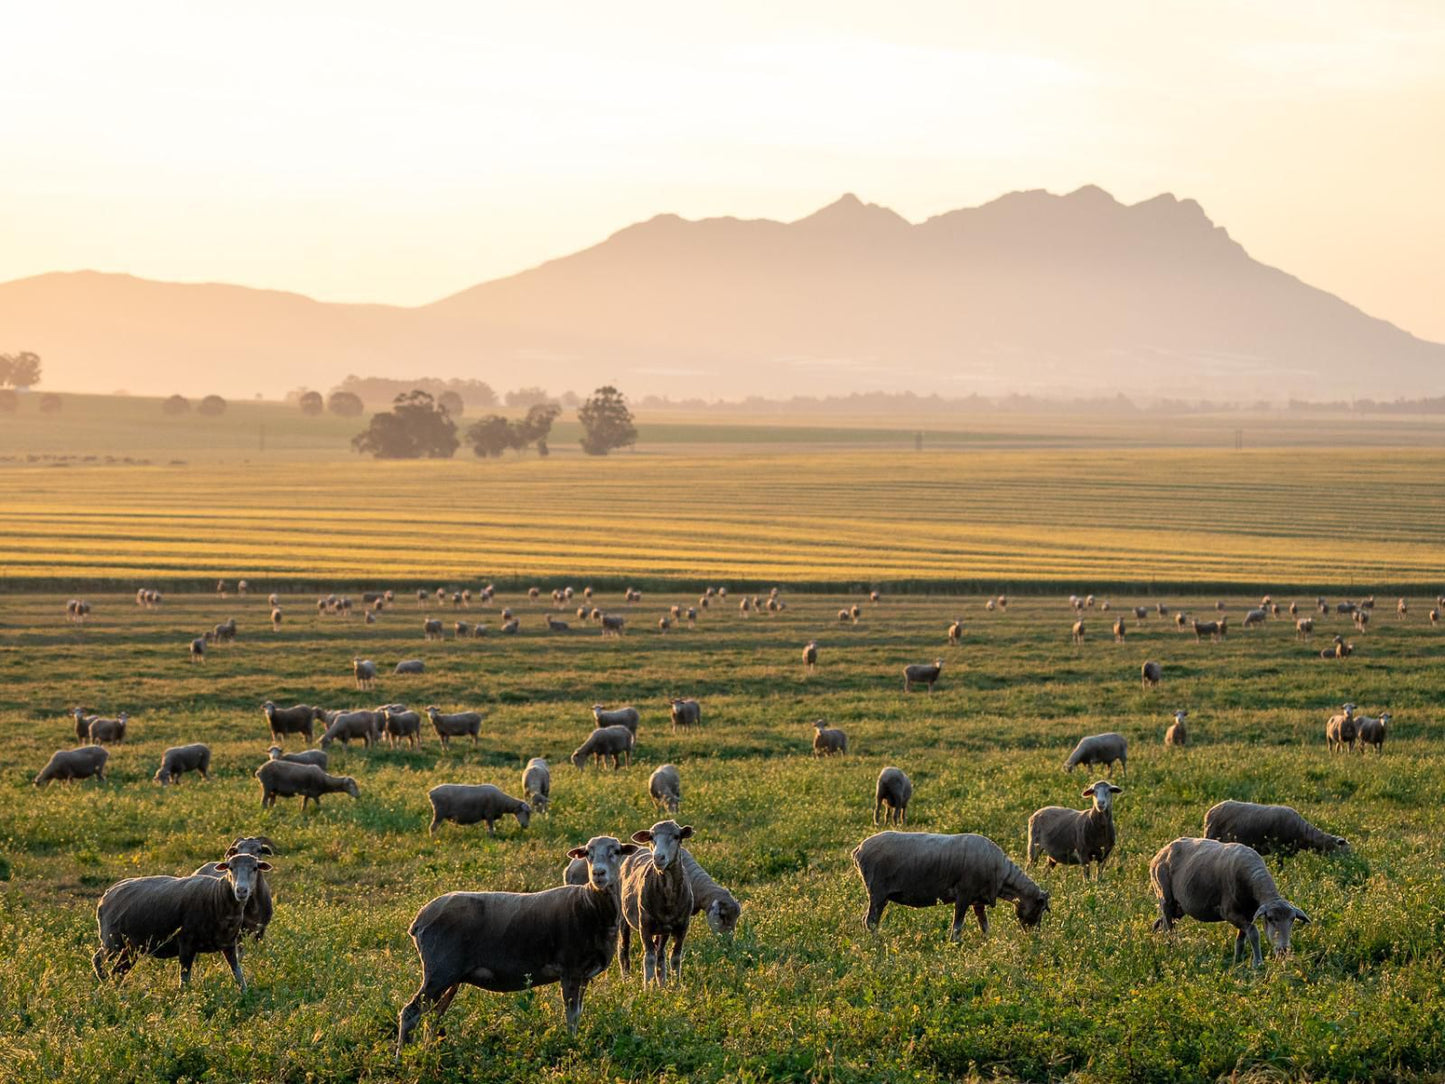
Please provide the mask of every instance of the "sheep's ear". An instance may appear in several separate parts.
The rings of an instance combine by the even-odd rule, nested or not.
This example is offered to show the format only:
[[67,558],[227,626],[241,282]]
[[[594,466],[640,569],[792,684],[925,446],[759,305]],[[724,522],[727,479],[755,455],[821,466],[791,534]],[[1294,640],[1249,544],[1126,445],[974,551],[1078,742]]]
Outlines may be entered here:
[[228,863],[224,860],[217,864],[215,868],[219,872],[225,872],[230,868]]
[[1109,784],[1109,790],[1113,793],[1121,793],[1123,788],[1117,785]]
[[574,847],[565,853],[569,858],[576,859],[586,858],[587,854],[586,848],[580,847]]
[[1335,842],[1337,847],[1345,848],[1349,847],[1348,841],[1343,837],[1335,837]]
[[627,856],[635,853],[640,849],[636,845],[628,843],[619,846],[618,850],[618,854],[622,856]]
[[1311,921],[1308,915],[1295,906],[1294,911],[1295,921],[1300,924],[1309,924]]
[[693,834],[693,829],[691,825],[681,827],[679,834],[679,838],[684,839],[690,838]]
[[259,872],[266,872],[272,870],[273,868],[272,864],[264,861],[257,862],[256,870]]
[[651,830],[641,830],[634,833],[631,838],[635,843],[642,844],[650,843],[653,837]]
[[1081,796],[1086,797],[1093,797],[1095,789],[1092,784],[1090,787],[1086,788],[1081,792]]

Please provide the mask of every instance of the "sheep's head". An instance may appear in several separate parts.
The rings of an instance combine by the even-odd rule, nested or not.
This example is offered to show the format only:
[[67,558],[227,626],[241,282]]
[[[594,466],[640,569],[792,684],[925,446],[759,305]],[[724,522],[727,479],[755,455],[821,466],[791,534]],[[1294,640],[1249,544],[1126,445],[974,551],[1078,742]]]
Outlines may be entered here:
[[705,911],[705,916],[709,926],[716,935],[731,936],[735,931],[741,909],[740,904],[729,896],[716,898],[709,903]]
[[1037,896],[1031,899],[1022,896],[1014,900],[1015,914],[1021,926],[1026,929],[1034,928],[1040,923],[1044,913],[1050,910],[1050,897],[1048,892],[1040,891]]
[[1311,921],[1306,914],[1285,900],[1277,899],[1260,906],[1253,917],[1252,921],[1264,920],[1266,934],[1275,952],[1282,955],[1289,953],[1292,928],[1295,923],[1307,924]]
[[257,856],[273,855],[275,851],[275,844],[268,837],[262,836],[254,837],[239,837],[235,839],[227,851],[224,857],[228,859],[239,854],[246,854]]
[[532,806],[523,801],[515,813],[520,827],[525,829],[529,826],[532,810]]
[[1093,808],[1105,813],[1111,809],[1113,794],[1122,792],[1122,788],[1101,779],[1082,791],[1082,796],[1093,798]]
[[573,848],[567,852],[568,858],[585,859],[588,865],[588,879],[591,887],[598,890],[608,890],[618,883],[621,859],[640,850],[634,843],[622,843],[612,836],[600,836],[591,838],[585,847]]
[[653,824],[651,829],[633,833],[632,842],[651,845],[653,867],[659,871],[666,871],[676,860],[681,848],[682,841],[693,836],[693,828],[689,826],[679,826],[673,819]]
[[358,786],[354,778],[350,777],[343,777],[343,787],[346,793],[355,799],[359,799],[359,791]]
[[585,769],[586,759],[586,754],[583,749],[579,749],[572,754],[569,759],[574,766],[580,770]]
[[230,856],[216,865],[216,871],[225,874],[236,900],[244,904],[254,892],[257,875],[271,870],[271,865],[254,855],[242,853]]

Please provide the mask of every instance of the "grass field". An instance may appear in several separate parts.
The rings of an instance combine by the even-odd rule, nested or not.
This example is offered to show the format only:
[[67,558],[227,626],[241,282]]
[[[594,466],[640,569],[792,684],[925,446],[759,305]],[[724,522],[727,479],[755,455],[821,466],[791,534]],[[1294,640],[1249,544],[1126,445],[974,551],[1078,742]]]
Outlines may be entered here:
[[[376,624],[315,616],[310,597],[290,597],[283,631],[266,628],[265,582],[249,599],[179,596],[146,613],[125,596],[100,596],[86,628],[65,624],[62,593],[0,597],[0,719],[6,735],[0,785],[0,1076],[16,1080],[949,1080],[976,1077],[1039,1080],[1436,1079],[1445,1061],[1445,853],[1445,764],[1438,713],[1445,691],[1441,633],[1423,621],[1424,598],[1406,623],[1383,608],[1350,661],[1322,663],[1283,621],[1204,645],[1151,617],[1116,646],[1096,614],[1088,643],[1072,648],[1062,597],[1016,599],[1005,613],[984,613],[980,598],[886,597],[855,626],[837,624],[836,608],[855,597],[790,594],[784,615],[742,621],[733,606],[708,611],[698,629],[660,637],[652,626],[668,602],[695,602],[699,590],[645,596],[623,641],[541,631],[543,608],[513,595],[522,635],[424,644],[416,602],[401,601]],[[447,889],[535,889],[558,882],[567,848],[596,833],[627,834],[657,819],[645,795],[647,773],[664,760],[679,764],[697,857],[745,903],[739,934],[729,943],[694,925],[682,987],[647,994],[612,971],[592,984],[578,1039],[567,1038],[556,987],[510,996],[465,989],[450,1012],[446,1037],[393,1056],[395,1016],[420,974],[404,929],[421,903]],[[1120,845],[1101,885],[1083,884],[1077,871],[1034,872],[1054,901],[1039,931],[1021,932],[1003,904],[986,939],[970,924],[959,946],[946,943],[951,910],[890,908],[876,937],[862,931],[863,892],[847,853],[871,831],[872,781],[883,764],[902,766],[916,782],[911,828],[986,833],[1021,861],[1028,813],[1046,803],[1081,805],[1086,778],[1059,765],[1080,734],[1121,730],[1133,754],[1117,805]],[[1197,833],[1205,809],[1224,798],[1287,802],[1354,845],[1348,856],[1268,859],[1283,892],[1314,919],[1296,932],[1295,954],[1254,972],[1229,966],[1231,931],[1186,921],[1172,939],[1153,935],[1147,861],[1170,838]],[[91,971],[95,902],[107,884],[129,875],[188,871],[253,831],[277,839],[276,918],[265,941],[245,956],[251,991],[240,997],[218,956],[204,957],[190,991],[178,994],[174,961],[144,961],[121,987],[99,985]],[[433,737],[417,752],[333,748],[333,769],[357,777],[361,800],[337,796],[304,817],[294,801],[262,813],[253,773],[270,741],[258,704],[268,698],[347,706],[398,700],[486,710],[481,746],[443,753]],[[552,761],[555,811],[525,831],[446,828],[429,840],[425,791],[440,781],[494,782],[514,791],[530,755]],[[132,739],[113,751],[110,782],[33,789],[29,779],[52,751],[74,741],[68,707],[132,713]],[[644,710],[636,764],[618,773],[573,770],[565,756],[586,734],[593,701],[635,702]],[[1383,757],[1328,756],[1321,731],[1329,711],[1346,698],[1397,720]],[[216,778],[163,790],[149,782],[165,746],[195,739],[212,745]],[[234,614],[241,638],[197,666],[185,659],[190,636]],[[849,732],[850,755],[825,762],[809,756],[810,721],[821,716]],[[663,698],[697,695],[706,723],[696,734],[667,731]],[[938,692],[902,694],[901,665],[945,656]],[[1194,747],[1166,751],[1160,737],[1176,706],[1190,710]],[[375,692],[356,693],[347,664],[355,652],[384,664]],[[1164,663],[1163,688],[1144,693],[1136,675],[1146,656]],[[820,671],[804,680],[797,653],[811,636],[823,645]],[[406,656],[426,659],[426,676],[394,679],[389,666]],[[969,627],[962,650],[944,646],[945,624],[960,613]],[[1315,638],[1346,629],[1331,615]],[[1212,609],[1214,598],[1164,601]]]

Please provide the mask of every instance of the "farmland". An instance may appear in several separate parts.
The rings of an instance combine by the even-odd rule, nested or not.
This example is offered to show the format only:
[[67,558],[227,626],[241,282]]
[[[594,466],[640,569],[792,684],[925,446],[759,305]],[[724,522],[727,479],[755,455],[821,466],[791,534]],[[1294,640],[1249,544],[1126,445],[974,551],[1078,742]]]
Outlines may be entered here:
[[[1318,639],[1350,628],[1343,617],[1322,618],[1315,644],[1298,644],[1286,620],[1205,645],[1152,616],[1114,645],[1097,610],[1085,645],[1068,645],[1069,610],[1060,597],[1014,599],[1005,612],[985,613],[979,597],[889,597],[865,607],[859,625],[838,623],[837,608],[859,597],[790,595],[784,614],[743,620],[733,605],[708,609],[696,629],[657,635],[655,615],[693,592],[646,596],[628,611],[633,632],[620,641],[542,630],[543,605],[514,594],[457,616],[494,625],[499,605],[518,609],[520,635],[424,643],[420,623],[438,608],[401,600],[376,623],[315,615],[311,597],[286,596],[282,631],[269,630],[264,597],[171,596],[158,611],[140,611],[129,596],[97,596],[89,625],[67,626],[60,596],[33,592],[1,599],[0,714],[7,738],[0,781],[0,850],[9,879],[0,892],[0,1010],[9,1021],[0,1055],[16,1079],[471,1079],[483,1063],[489,1079],[614,1078],[936,1080],[964,1077],[1211,1080],[1234,1071],[1322,1079],[1426,1077],[1445,1060],[1438,975],[1445,956],[1445,770],[1437,713],[1445,688],[1438,629],[1382,611],[1350,660],[1322,663]],[[743,924],[731,944],[695,925],[681,990],[646,994],[613,971],[591,986],[579,1038],[568,1040],[555,987],[509,996],[464,990],[440,1039],[393,1057],[394,1017],[419,975],[405,925],[426,899],[455,888],[535,889],[558,882],[566,848],[596,833],[627,834],[658,819],[645,794],[647,772],[666,760],[680,765],[697,857],[744,902]],[[1102,883],[1086,886],[1075,871],[1033,872],[1054,897],[1042,928],[1025,934],[1001,905],[986,939],[970,923],[959,946],[945,942],[951,910],[890,908],[876,937],[862,931],[863,892],[847,854],[871,830],[872,780],[884,763],[905,767],[916,783],[912,828],[986,833],[1021,861],[1027,815],[1041,804],[1077,804],[1086,779],[1058,767],[1079,734],[1120,730],[1133,752],[1118,801],[1119,847]],[[1269,860],[1283,893],[1314,919],[1296,932],[1295,954],[1256,973],[1230,966],[1228,928],[1186,922],[1172,939],[1153,935],[1147,859],[1222,798],[1286,801],[1353,844],[1351,854]],[[265,941],[245,955],[252,990],[239,996],[218,957],[203,957],[190,992],[176,993],[174,961],[144,961],[120,988],[98,985],[90,969],[96,900],[106,885],[128,874],[189,871],[239,833],[276,838],[277,916]],[[485,710],[482,742],[443,753],[432,736],[419,751],[333,747],[333,770],[356,777],[362,798],[333,797],[304,817],[294,800],[262,813],[253,772],[269,742],[258,704],[268,698],[345,706],[396,700]],[[541,753],[554,765],[554,811],[524,831],[447,828],[428,839],[425,790],[442,781],[494,782],[515,792],[524,760]],[[33,790],[28,780],[52,750],[73,742],[69,706],[132,714],[132,736],[112,753],[110,780]],[[638,703],[644,712],[635,764],[615,774],[568,766],[596,701]],[[1382,757],[1326,755],[1323,720],[1342,699],[1393,712],[1398,725]],[[199,739],[213,747],[215,779],[162,789],[149,782],[165,746]],[[194,666],[184,646],[202,628],[234,614],[241,637]],[[821,716],[850,734],[850,755],[825,762],[808,755],[812,720]],[[939,653],[946,662],[937,692],[902,694],[899,668]],[[704,703],[704,728],[675,735],[666,728],[664,697],[682,693]],[[1165,751],[1159,739],[1174,707],[1190,710],[1196,745]],[[358,694],[347,670],[354,652],[384,664],[376,691]],[[1164,686],[1145,693],[1136,674],[1146,656],[1165,664]],[[797,651],[812,636],[823,645],[820,671],[804,678]],[[963,648],[946,648],[942,630],[957,615],[967,624]],[[391,678],[393,661],[425,658],[423,677]],[[1212,610],[1214,597],[1164,601]]]

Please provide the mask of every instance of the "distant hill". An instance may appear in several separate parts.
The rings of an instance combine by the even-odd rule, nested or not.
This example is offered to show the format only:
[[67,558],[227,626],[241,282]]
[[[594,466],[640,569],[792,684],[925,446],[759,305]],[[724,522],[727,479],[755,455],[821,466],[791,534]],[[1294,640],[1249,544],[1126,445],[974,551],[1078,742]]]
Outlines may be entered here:
[[1126,206],[1092,185],[1062,197],[1031,190],[915,223],[850,195],[795,223],[725,218],[690,221],[666,214],[624,229],[594,247],[418,308],[322,303],[291,294],[220,285],[179,285],[90,272],[49,274],[0,285],[0,341],[44,356],[48,385],[80,390],[248,394],[306,385],[325,389],[347,374],[476,376],[501,389],[538,383],[557,392],[615,382],[630,394],[729,397],[908,389],[950,395],[1009,392],[1253,399],[1418,396],[1445,389],[1445,346],[1417,338],[1250,256],[1193,201],[1166,195]]

